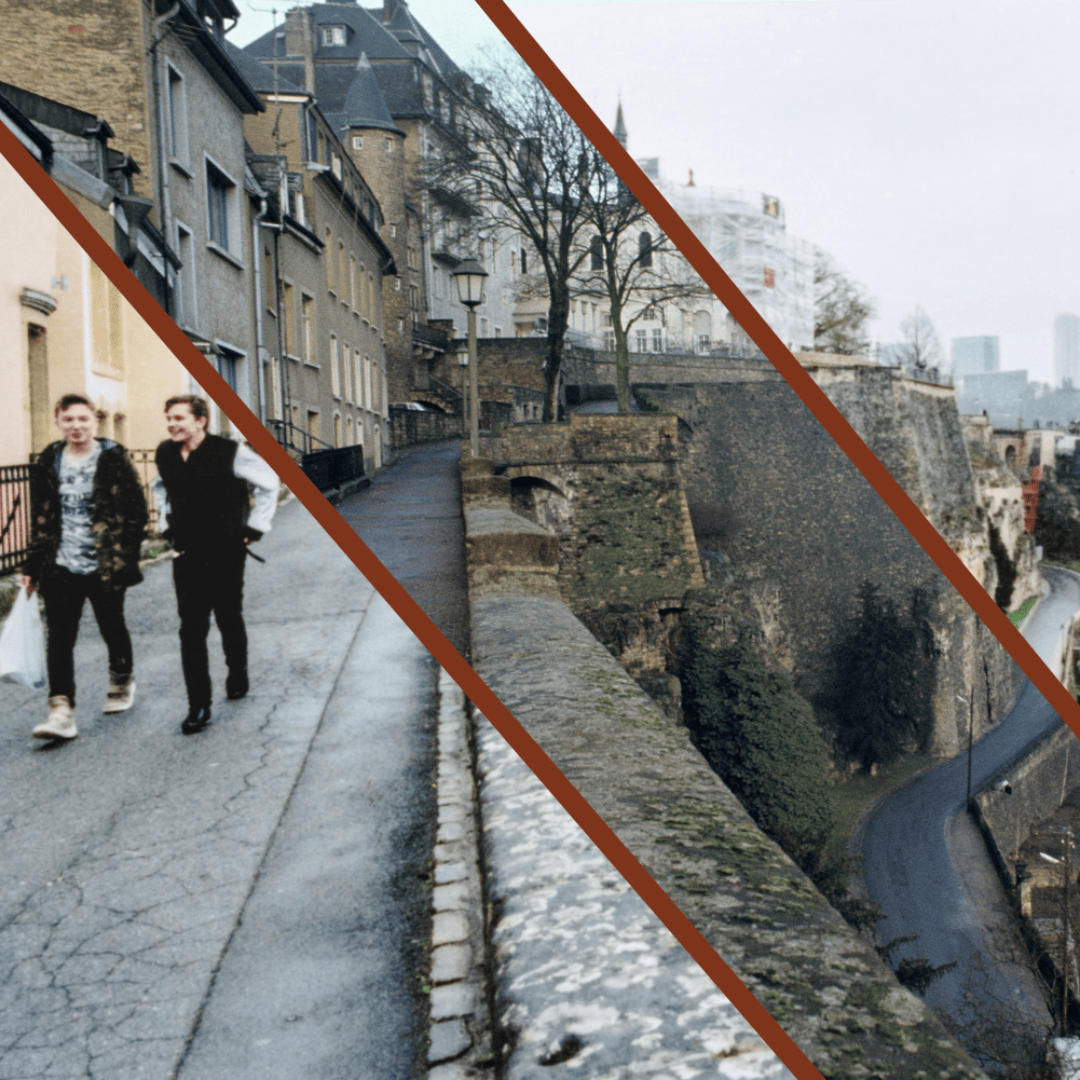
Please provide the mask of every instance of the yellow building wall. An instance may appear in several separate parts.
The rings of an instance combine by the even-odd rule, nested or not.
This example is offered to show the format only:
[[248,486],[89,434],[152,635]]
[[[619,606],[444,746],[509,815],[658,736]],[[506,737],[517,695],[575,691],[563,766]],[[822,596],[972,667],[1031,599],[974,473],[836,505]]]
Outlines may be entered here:
[[[57,436],[52,423],[52,406],[63,393],[83,393],[93,401],[99,413],[99,435],[117,439],[132,449],[153,449],[165,436],[162,405],[170,395],[193,391],[191,376],[8,163],[0,157],[0,197],[8,211],[0,222],[0,248],[6,253],[0,267],[0,464],[18,464]],[[100,234],[111,234],[105,220],[92,222]]]

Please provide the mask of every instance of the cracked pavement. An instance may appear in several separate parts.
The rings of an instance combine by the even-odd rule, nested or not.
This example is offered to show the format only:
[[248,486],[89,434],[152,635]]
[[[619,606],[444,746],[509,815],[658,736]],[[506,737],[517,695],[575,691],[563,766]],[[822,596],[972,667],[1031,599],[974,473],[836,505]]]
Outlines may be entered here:
[[184,738],[178,728],[186,712],[171,575],[167,563],[153,566],[126,600],[139,684],[134,709],[115,717],[101,716],[107,678],[105,651],[88,607],[84,613],[76,656],[79,737],[68,744],[33,745],[29,730],[45,714],[45,694],[0,683],[0,1055],[0,1079],[195,1080],[202,1077],[417,1077],[424,1073],[428,1016],[422,980],[430,937],[429,886],[436,809],[430,781],[434,750],[436,667],[428,654],[298,502],[284,505],[258,552],[268,563],[247,566],[245,608],[251,651],[251,693],[241,702],[224,701],[224,668],[217,630],[211,632],[211,666],[217,699],[208,731]]

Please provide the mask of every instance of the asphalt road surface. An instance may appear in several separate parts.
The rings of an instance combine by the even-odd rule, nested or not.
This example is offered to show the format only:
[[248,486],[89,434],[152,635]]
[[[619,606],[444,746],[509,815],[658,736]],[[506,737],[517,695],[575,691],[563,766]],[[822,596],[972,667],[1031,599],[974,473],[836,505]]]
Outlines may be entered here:
[[368,489],[347,498],[338,505],[338,510],[376,556],[463,656],[468,658],[468,616],[464,537],[458,468],[460,442],[447,442],[428,445],[402,454],[396,462],[381,472]]
[[[883,941],[914,934],[918,940],[896,951],[893,963],[903,956],[928,958],[934,965],[957,961],[959,966],[934,984],[926,999],[935,1011],[992,1016],[996,1010],[1029,1018],[1034,1025],[1045,1026],[1051,1021],[1009,914],[1008,902],[978,831],[965,812],[967,755],[961,754],[910,781],[884,800],[866,827],[862,845],[866,890],[889,918],[878,928]],[[1001,723],[975,744],[972,765],[973,791],[1013,760],[1031,742],[1061,720],[1031,683],[1026,681],[1015,707]],[[1075,576],[1046,568],[1051,589],[1022,627],[1026,637],[1053,670],[1065,626],[1080,607],[1080,582]]]
[[45,712],[44,694],[0,683],[0,1080],[135,1080],[277,1080],[414,1079],[424,1074],[428,1016],[422,981],[430,932],[428,879],[434,832],[432,776],[436,666],[423,648],[297,501],[281,507],[272,530],[256,549],[268,562],[248,562],[245,610],[251,643],[251,692],[242,702],[224,702],[220,639],[210,633],[216,700],[210,729],[185,738],[178,728],[186,712],[170,567],[156,564],[127,596],[138,686],[135,708],[115,718],[99,714],[106,687],[106,655],[88,609],[76,655],[79,737],[68,744],[34,746],[29,731]]

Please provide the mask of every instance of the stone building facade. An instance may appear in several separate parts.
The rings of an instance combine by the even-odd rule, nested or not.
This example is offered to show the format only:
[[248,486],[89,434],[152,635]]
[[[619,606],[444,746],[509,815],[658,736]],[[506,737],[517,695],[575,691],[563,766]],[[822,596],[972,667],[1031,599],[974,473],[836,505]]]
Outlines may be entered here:
[[313,96],[380,202],[386,224],[382,236],[392,255],[397,272],[383,281],[388,392],[392,401],[426,400],[440,408],[459,409],[461,400],[450,384],[432,380],[432,364],[447,351],[453,337],[464,337],[465,311],[452,293],[447,274],[465,258],[479,256],[489,274],[487,301],[476,310],[482,333],[512,325],[508,299],[512,294],[502,279],[511,276],[511,266],[480,250],[480,237],[468,229],[445,229],[447,219],[469,220],[472,210],[456,205],[428,182],[426,163],[459,138],[457,119],[478,90],[413,16],[403,0],[389,0],[374,13],[354,3],[318,3],[288,11],[283,32],[270,32],[245,48],[247,54]]
[[283,441],[302,451],[360,445],[370,468],[380,468],[389,441],[383,279],[394,274],[397,265],[383,236],[386,230],[381,203],[350,157],[314,98],[236,49],[233,57],[266,102],[267,110],[248,118],[245,128],[252,153],[248,162],[267,192],[267,210],[258,233],[260,298],[257,302],[267,415]]
[[251,286],[253,200],[262,195],[247,173],[243,137],[243,116],[262,110],[262,102],[226,55],[224,24],[240,15],[232,0],[202,0],[174,5],[162,0],[130,0],[89,6],[76,0],[60,0],[46,8],[7,1],[0,14],[0,39],[7,82],[106,118],[115,134],[114,145],[140,166],[132,178],[132,192],[152,202],[149,217],[159,233],[159,249],[153,255],[170,282],[162,298],[167,310],[246,402],[257,406],[258,373]]

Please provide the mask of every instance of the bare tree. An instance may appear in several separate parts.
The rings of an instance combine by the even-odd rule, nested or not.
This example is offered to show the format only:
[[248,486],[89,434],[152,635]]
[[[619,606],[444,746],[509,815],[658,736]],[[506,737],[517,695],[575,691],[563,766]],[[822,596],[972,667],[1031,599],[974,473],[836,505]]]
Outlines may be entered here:
[[899,348],[899,353],[903,363],[920,370],[940,365],[942,358],[942,348],[934,325],[929,315],[921,306],[917,306],[914,311],[901,320],[899,327],[902,338]]
[[532,249],[532,264],[539,264],[533,287],[545,293],[548,301],[544,420],[557,419],[559,385],[570,306],[571,281],[590,251],[581,238],[588,225],[586,209],[599,158],[585,136],[538,79],[516,55],[497,60],[477,77],[485,85],[478,87],[468,108],[459,109],[456,119],[459,144],[428,165],[431,187],[475,208],[472,237],[522,235]]
[[620,414],[630,412],[629,333],[636,321],[662,317],[666,306],[682,300],[712,296],[711,292],[608,165],[597,155],[593,185],[584,211],[590,228],[584,236],[589,249],[574,283],[574,291],[581,296],[596,298],[608,305],[615,346],[617,402]]
[[824,251],[816,252],[814,269],[815,307],[814,350],[845,355],[866,355],[870,346],[868,323],[876,314],[876,302],[867,295],[863,286],[852,281]]

